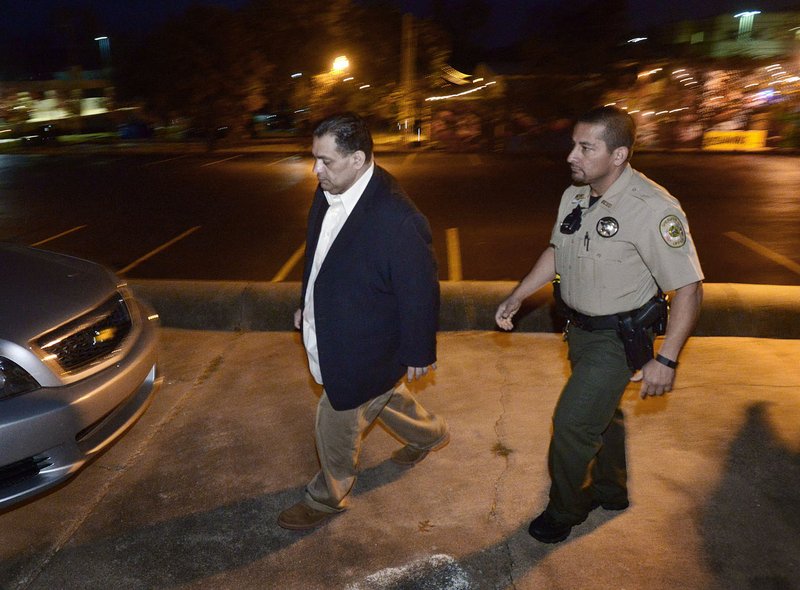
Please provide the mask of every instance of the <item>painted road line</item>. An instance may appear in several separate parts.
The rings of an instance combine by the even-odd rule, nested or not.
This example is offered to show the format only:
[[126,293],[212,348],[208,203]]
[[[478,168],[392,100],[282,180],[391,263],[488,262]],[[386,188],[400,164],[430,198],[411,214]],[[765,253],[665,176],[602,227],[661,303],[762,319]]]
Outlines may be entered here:
[[731,231],[724,234],[727,237],[743,245],[751,250],[780,265],[786,268],[795,274],[800,275],[800,264],[785,256],[767,248],[755,241],[735,231]]
[[36,247],[57,239],[72,233],[78,231],[87,227],[87,225],[80,225],[63,232],[40,241],[35,243],[31,244],[32,247]]
[[188,156],[188,154],[183,154],[178,156],[177,156],[150,162],[143,164],[142,167],[146,167],[161,164],[180,159],[184,158]]
[[280,282],[284,280],[300,260],[303,256],[305,249],[305,241],[301,245],[292,255],[271,280],[271,282]]
[[242,157],[243,154],[236,154],[238,155],[231,156],[227,158],[223,158],[223,159],[210,162],[200,165],[200,167],[205,167],[214,165],[222,163],[231,160],[241,157]]
[[302,156],[298,155],[291,155],[293,156],[288,156],[266,164],[268,166],[272,166],[286,161],[295,160],[303,160]]
[[462,276],[461,253],[459,233],[458,228],[450,228],[446,230],[447,255],[449,274],[449,281],[462,281]]
[[201,228],[201,226],[196,226],[186,231],[152,251],[138,259],[124,268],[117,271],[117,274],[121,275],[126,273],[140,264],[149,259],[178,242]]

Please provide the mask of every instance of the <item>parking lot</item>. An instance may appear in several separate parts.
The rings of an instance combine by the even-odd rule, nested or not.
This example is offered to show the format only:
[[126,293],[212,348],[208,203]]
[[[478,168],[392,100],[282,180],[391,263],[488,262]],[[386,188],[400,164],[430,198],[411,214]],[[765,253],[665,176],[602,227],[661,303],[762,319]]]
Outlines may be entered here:
[[[132,279],[199,279],[291,282],[300,278],[307,209],[316,184],[306,152],[300,145],[207,153],[195,148],[156,145],[137,152],[133,148],[83,152],[79,149],[0,157],[0,176],[3,180],[0,239],[52,249],[98,261]],[[476,153],[378,152],[378,162],[395,175],[431,221],[441,280],[513,280],[525,275],[537,253],[547,245],[559,195],[568,181],[567,167],[560,157]],[[796,197],[800,182],[796,156],[762,155],[642,154],[633,162],[679,197],[688,215],[708,281],[759,284],[800,284],[800,238],[793,229],[800,218]],[[721,195],[719,177],[734,189]],[[751,169],[762,169],[763,176],[748,174]]]

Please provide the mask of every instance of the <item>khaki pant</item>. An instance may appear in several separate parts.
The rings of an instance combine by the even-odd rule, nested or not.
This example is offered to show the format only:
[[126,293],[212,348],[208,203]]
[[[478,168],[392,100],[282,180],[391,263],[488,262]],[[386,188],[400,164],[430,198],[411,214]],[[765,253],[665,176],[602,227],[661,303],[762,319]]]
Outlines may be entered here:
[[305,503],[318,510],[329,512],[339,512],[347,508],[346,498],[356,482],[359,454],[364,433],[376,419],[403,442],[419,449],[435,448],[447,435],[448,428],[445,420],[430,413],[418,403],[402,380],[396,387],[352,410],[337,411],[333,409],[324,390],[318,405],[316,419],[316,443],[321,469],[306,487]]

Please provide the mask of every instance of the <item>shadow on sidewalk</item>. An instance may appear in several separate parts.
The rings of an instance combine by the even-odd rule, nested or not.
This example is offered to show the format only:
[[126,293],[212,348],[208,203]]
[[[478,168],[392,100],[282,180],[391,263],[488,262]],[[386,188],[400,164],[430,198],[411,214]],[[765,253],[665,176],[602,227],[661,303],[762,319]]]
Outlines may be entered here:
[[[19,577],[33,554],[35,561],[46,561],[46,567],[32,581],[36,587],[63,587],[68,580],[75,580],[75,572],[80,572],[81,588],[108,589],[110,579],[127,588],[165,589],[181,586],[237,570],[288,548],[313,534],[323,532],[324,528],[301,532],[282,530],[276,523],[278,512],[302,498],[304,489],[300,487],[244,499],[206,511],[192,513],[124,530],[112,535],[66,544],[49,560],[49,547],[28,550],[25,560],[12,560],[0,564],[0,571],[10,578]],[[405,474],[405,470],[387,460],[361,473],[353,495],[359,495],[391,483]],[[283,571],[286,587],[291,587],[291,574]],[[281,577],[280,567],[276,564],[275,575]],[[22,581],[18,579],[13,581],[18,587]],[[0,588],[15,587],[6,585],[5,580]]]
[[785,447],[770,426],[766,403],[756,403],[747,408],[747,418],[742,428],[730,445],[723,475],[715,492],[699,517],[710,572],[717,578],[719,588],[744,588],[762,590],[779,590],[800,589],[800,473],[800,453]]
[[[307,534],[290,533],[277,528],[275,506],[290,505],[303,492],[300,488],[259,497],[241,500],[209,511],[189,514],[76,544],[69,543],[58,551],[34,580],[28,580],[36,587],[69,587],[76,579],[76,572],[80,572],[81,588],[109,588],[111,584],[129,588],[171,588],[234,570],[288,547],[304,538]],[[14,563],[0,564],[0,571],[19,575]],[[46,553],[50,548],[40,548],[27,553]],[[2,587],[17,587],[21,581],[17,579],[15,585]]]

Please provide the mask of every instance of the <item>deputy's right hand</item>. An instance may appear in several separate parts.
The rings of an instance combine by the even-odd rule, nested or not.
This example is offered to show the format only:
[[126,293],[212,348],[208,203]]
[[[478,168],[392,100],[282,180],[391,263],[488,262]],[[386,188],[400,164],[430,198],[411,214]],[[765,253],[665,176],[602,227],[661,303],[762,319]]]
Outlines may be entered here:
[[512,317],[517,313],[522,303],[514,297],[512,295],[499,305],[495,315],[495,320],[498,326],[503,330],[510,331],[513,327]]
[[301,329],[302,315],[302,309],[297,309],[294,314],[294,325],[295,329],[299,330]]
[[630,380],[633,382],[641,382],[640,396],[643,400],[648,396],[660,396],[671,391],[674,383],[676,373],[675,369],[666,366],[653,359],[646,363],[642,369],[636,372]]

